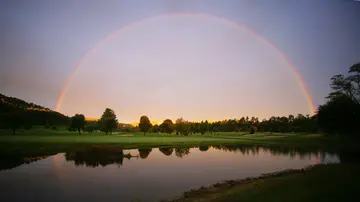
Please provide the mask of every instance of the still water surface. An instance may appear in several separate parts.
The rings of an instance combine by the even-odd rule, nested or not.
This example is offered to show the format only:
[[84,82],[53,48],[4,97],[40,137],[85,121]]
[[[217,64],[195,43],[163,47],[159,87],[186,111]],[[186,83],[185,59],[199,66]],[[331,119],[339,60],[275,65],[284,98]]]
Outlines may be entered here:
[[[179,195],[184,191],[210,185],[222,181],[258,176],[264,173],[274,172],[286,169],[296,169],[320,163],[336,163],[340,162],[338,155],[321,152],[300,152],[293,150],[256,147],[239,148],[218,146],[220,147],[182,148],[172,148],[162,149],[154,148],[150,150],[125,150],[107,152],[89,151],[62,153],[28,164],[24,164],[12,169],[0,171],[0,201],[75,201],[85,201],[89,202],[96,201],[157,201]],[[125,155],[130,153],[133,157]]]

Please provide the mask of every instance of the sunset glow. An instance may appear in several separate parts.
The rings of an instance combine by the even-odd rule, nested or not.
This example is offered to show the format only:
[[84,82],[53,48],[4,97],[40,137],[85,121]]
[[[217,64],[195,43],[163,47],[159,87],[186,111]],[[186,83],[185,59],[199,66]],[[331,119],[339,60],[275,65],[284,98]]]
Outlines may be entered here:
[[[263,64],[273,63],[271,72],[276,71],[280,73],[279,76],[273,77],[273,79],[277,79],[287,77],[288,83],[291,82],[290,86],[287,91],[295,95],[298,105],[279,111],[278,114],[284,114],[300,112],[306,114],[313,114],[315,108],[310,94],[305,83],[302,79],[300,74],[296,70],[283,53],[278,50],[273,44],[253,31],[246,27],[226,19],[208,15],[193,13],[173,13],[154,17],[135,22],[121,28],[115,31],[101,41],[81,59],[78,65],[74,69],[67,79],[60,94],[56,105],[55,110],[69,114],[74,113],[69,104],[64,106],[63,101],[67,99],[74,105],[74,102],[68,92],[74,90],[71,88],[77,88],[77,87],[73,80],[78,77],[86,80],[90,77],[94,77],[96,73],[94,72],[92,76],[86,71],[95,71],[94,69],[100,67],[104,69],[103,64],[113,66],[107,71],[111,71],[116,74],[120,74],[119,80],[121,77],[121,66],[115,66],[111,60],[118,60],[117,64],[120,65],[128,59],[117,59],[107,56],[106,57],[106,64],[103,56],[97,57],[106,52],[109,46],[113,50],[119,49],[117,50],[121,52],[120,45],[136,46],[137,42],[140,38],[130,37],[129,34],[141,36],[139,30],[146,30],[154,27],[158,30],[164,29],[168,26],[172,26],[176,27],[183,26],[188,26],[189,31],[195,26],[193,22],[197,22],[200,24],[195,27],[204,27],[199,29],[200,31],[196,30],[200,37],[201,37],[199,33],[207,29],[207,26],[219,26],[219,29],[223,30],[222,34],[229,32],[230,33],[235,33],[230,36],[234,37],[238,36],[238,39],[234,38],[235,43],[245,37],[252,41],[251,46],[256,47],[258,46],[268,52],[263,52],[263,56],[258,56],[260,60],[263,59]],[[130,62],[128,68],[145,68],[153,72],[162,71],[153,64],[146,67],[138,63]],[[155,31],[157,35],[163,34],[160,36],[151,36],[153,40],[159,40],[158,37],[167,37],[172,41],[177,39],[184,40],[180,37],[172,33],[164,34],[160,31]],[[249,65],[247,71],[257,71],[251,67],[256,59],[255,55],[249,55],[251,59],[249,64],[249,62],[244,63],[240,61],[236,62],[238,66]],[[195,48],[190,46],[185,41],[181,44],[173,44],[173,46],[177,46],[179,50],[189,50]],[[124,95],[129,95],[129,91],[131,91],[131,87],[128,87],[130,81],[126,81],[125,86],[114,80],[114,83],[119,83],[118,88],[121,92],[121,87],[130,88],[124,91]],[[182,59],[178,58],[172,62],[179,63],[184,62],[185,60],[190,61],[190,64],[194,65],[194,59],[188,58],[190,56],[186,56]],[[222,47],[227,53],[223,57],[228,57],[229,54],[234,54],[235,52],[229,46],[230,44]],[[219,119],[227,117],[230,118],[235,115],[227,114],[218,114],[211,117],[213,119]],[[225,38],[217,38],[220,37],[226,37],[224,36],[218,36],[214,35],[209,37],[218,37],[206,42],[209,45],[213,44],[215,40],[225,40]],[[161,57],[163,56],[166,61],[166,53],[163,48],[156,53]],[[99,116],[102,108],[98,108],[96,113],[90,111],[89,116]],[[234,64],[230,63],[229,67],[223,66],[227,63],[221,62],[216,62],[224,68],[235,68]],[[258,116],[262,117],[266,117],[270,115],[269,112],[257,112]],[[110,104],[115,110],[119,107],[121,115],[128,116],[121,110],[121,106]],[[148,110],[138,111],[138,116],[146,111],[151,117],[152,111],[150,108]],[[197,46],[205,54],[210,54],[205,51],[206,44],[204,44],[205,47]],[[142,55],[145,61],[147,58],[152,56],[153,54],[149,52],[144,52],[151,56]],[[158,41],[158,43],[168,46],[170,42],[165,40],[165,42]],[[177,112],[172,114],[173,118],[176,116],[182,116],[182,113]],[[168,85],[173,85],[168,82],[175,82],[169,81],[159,84],[164,86]],[[156,63],[158,65],[164,67],[168,63],[164,62]],[[263,79],[261,75],[257,78],[253,77],[254,82],[258,83],[257,79]],[[278,99],[284,99],[283,95],[286,91],[282,90],[281,95]],[[131,118],[130,117],[125,120],[129,122],[134,121],[135,117]],[[207,60],[213,57],[209,55],[203,55]],[[252,105],[245,107],[258,111]],[[186,117],[190,119],[201,119],[199,115],[198,117]],[[159,120],[166,118],[165,116],[156,116]],[[134,71],[127,75],[130,76],[135,77]],[[282,68],[287,68],[291,71],[284,72]],[[303,94],[303,98],[298,97],[298,92]],[[234,57],[229,61],[235,64]],[[239,84],[244,84],[242,81],[234,81]],[[134,97],[147,103],[147,100]],[[184,54],[183,52],[177,53],[175,50],[173,54]],[[90,99],[94,98],[88,96],[82,98]],[[88,107],[100,105],[94,103]],[[150,79],[148,82],[157,82]],[[77,96],[81,96],[82,93],[77,93]],[[168,98],[159,97],[159,99],[166,99]],[[135,72],[142,71],[144,70],[139,69]],[[224,99],[230,99],[227,95]],[[263,96],[266,100],[269,96]],[[292,84],[298,83],[297,87]],[[118,96],[112,95],[113,99]],[[185,69],[188,67],[178,67]],[[214,75],[213,78],[220,77]],[[307,110],[303,107],[307,105]],[[247,113],[243,115],[249,115],[249,111]],[[145,48],[150,48],[150,46],[146,46]],[[239,70],[230,70],[234,72]],[[87,78],[82,75],[88,75]],[[219,85],[220,89],[222,86],[220,83]],[[156,47],[152,47],[156,51]],[[137,59],[141,59],[140,55]],[[157,90],[155,87],[151,89]],[[273,90],[277,90],[275,86]],[[291,101],[287,101],[288,105]],[[200,57],[196,59],[203,59]],[[243,53],[244,54],[251,54],[249,53]],[[240,116],[241,112],[237,115]],[[241,72],[235,74],[241,74]],[[123,79],[129,79],[127,78],[121,78]],[[116,94],[118,92],[112,92]]]

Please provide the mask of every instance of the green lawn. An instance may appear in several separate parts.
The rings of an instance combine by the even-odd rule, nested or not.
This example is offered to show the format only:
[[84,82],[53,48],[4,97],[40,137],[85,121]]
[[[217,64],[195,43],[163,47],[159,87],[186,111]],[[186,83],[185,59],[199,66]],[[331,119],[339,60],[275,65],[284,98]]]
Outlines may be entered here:
[[[202,135],[178,136],[174,134],[155,134],[149,133],[145,136],[141,133],[117,133],[110,135],[106,135],[103,133],[84,133],[80,135],[75,132],[71,132],[64,130],[46,130],[42,128],[32,128],[34,129],[20,131],[15,135],[11,135],[11,131],[0,131],[0,152],[9,154],[24,153],[28,155],[38,155],[48,153],[63,152],[80,146],[99,145],[110,145],[120,147],[124,149],[137,148],[162,147],[169,146],[193,146],[222,144],[273,145],[299,147],[323,147],[329,138],[323,137],[308,137],[302,134],[280,134],[287,138],[264,138],[264,136],[269,135],[273,136],[278,134],[269,134],[265,133],[249,136],[242,133],[218,133]],[[135,135],[130,137],[124,136],[119,136],[123,134],[130,134]]]
[[333,165],[322,165],[316,166],[308,171],[295,171],[264,178],[245,181],[236,181],[218,184],[214,186],[186,192],[183,197],[169,201],[196,202],[204,201],[208,202],[239,202],[243,201],[250,202],[276,202],[280,201],[299,202],[305,202],[350,201],[360,201],[360,187],[358,183],[360,180],[360,164],[335,164]]
[[[319,137],[311,137],[306,134],[297,134],[291,133],[287,134],[279,133],[258,133],[254,135],[246,135],[243,133],[228,133],[224,132],[201,135],[199,134],[187,136],[177,136],[174,134],[170,134],[147,133],[145,137],[142,133],[117,133],[110,135],[106,135],[103,133],[84,133],[80,135],[75,132],[71,132],[64,130],[55,130],[39,128],[32,128],[34,129],[20,131],[15,135],[11,135],[11,131],[0,131],[0,155],[7,155],[5,156],[15,155],[30,156],[52,154],[60,152],[64,152],[81,147],[100,145],[116,146],[124,149],[162,147],[169,147],[182,146],[187,147],[207,145],[219,145],[223,144],[242,145],[274,146],[283,147],[289,147],[299,149],[321,149],[333,151],[346,150],[354,150],[358,151],[359,146],[356,141],[334,137],[323,136]],[[134,136],[120,136],[125,134],[130,134]],[[275,136],[284,136],[279,138],[273,137]],[[272,138],[267,138],[267,136],[273,136]]]

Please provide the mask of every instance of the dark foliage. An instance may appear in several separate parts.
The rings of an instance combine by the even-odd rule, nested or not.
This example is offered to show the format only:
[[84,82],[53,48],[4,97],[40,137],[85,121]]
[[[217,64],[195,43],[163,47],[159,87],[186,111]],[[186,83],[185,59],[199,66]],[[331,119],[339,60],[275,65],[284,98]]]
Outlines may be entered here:
[[356,125],[360,123],[360,62],[350,67],[348,75],[336,75],[331,78],[331,85],[332,91],[327,98],[329,100],[323,105],[319,106],[318,110],[317,121],[319,126],[323,131],[331,134],[352,135],[357,135],[359,131],[358,125]]
[[152,126],[152,125],[148,117],[146,116],[141,116],[140,118],[139,127],[140,129],[144,134],[145,137],[146,132],[150,131],[149,130]]
[[140,158],[142,159],[146,159],[149,155],[151,153],[152,149],[151,148],[149,149],[138,149]]
[[70,128],[75,129],[77,130],[79,134],[81,134],[81,130],[84,130],[85,124],[86,123],[85,120],[85,116],[81,114],[77,114],[71,118],[71,124]]
[[99,124],[100,130],[106,133],[106,134],[110,133],[111,134],[117,127],[118,121],[114,111],[112,109],[106,108],[100,120],[99,119]]
[[7,128],[11,129],[14,133],[17,128],[23,127],[27,129],[31,129],[33,125],[47,125],[45,124],[52,125],[64,125],[68,123],[68,117],[62,114],[32,103],[28,103],[20,99],[10,97],[0,94],[0,128]]

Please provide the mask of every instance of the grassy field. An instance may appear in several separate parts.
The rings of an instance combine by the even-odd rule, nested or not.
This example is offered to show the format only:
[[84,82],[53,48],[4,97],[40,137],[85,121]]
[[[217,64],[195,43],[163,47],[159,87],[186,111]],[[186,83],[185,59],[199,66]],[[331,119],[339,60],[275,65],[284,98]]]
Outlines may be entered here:
[[[80,135],[75,132],[71,132],[64,130],[55,130],[39,128],[21,131],[12,136],[10,131],[0,131],[0,151],[1,155],[15,155],[32,156],[52,154],[60,152],[64,152],[82,147],[97,145],[106,145],[119,147],[123,149],[182,146],[187,147],[207,145],[219,145],[223,144],[242,145],[251,145],[289,147],[300,149],[321,149],[334,151],[343,150],[357,150],[358,144],[353,141],[343,140],[335,137],[321,136],[316,136],[305,134],[297,134],[291,133],[287,134],[279,133],[258,133],[254,135],[250,135],[243,133],[217,133],[201,135],[199,134],[187,136],[177,136],[174,134],[147,133],[145,137],[142,133],[116,133],[111,135],[107,135],[98,132],[90,134],[84,133]],[[123,135],[133,135],[131,136],[121,136]]]
[[[320,149],[332,151],[358,151],[359,147],[358,140],[328,136],[323,136],[289,133],[290,134],[278,133],[258,133],[254,135],[250,135],[243,133],[238,133],[222,132],[202,135],[198,134],[187,136],[177,136],[174,134],[147,133],[145,137],[142,133],[121,132],[108,135],[99,132],[93,133],[84,133],[80,135],[75,132],[71,132],[64,130],[55,130],[39,128],[35,128],[27,131],[25,130],[19,132],[15,135],[11,135],[11,131],[0,131],[0,152],[7,155],[14,154],[26,154],[27,156],[36,155],[42,155],[68,151],[80,147],[96,145],[103,145],[116,146],[125,149],[160,147],[167,147],[184,146],[188,147],[206,145],[218,145],[223,144],[248,145],[269,146],[290,147],[300,149]],[[131,136],[121,136],[123,135],[133,135]]]
[[270,202],[286,201],[297,202],[301,202],[305,201],[309,202],[332,201],[360,201],[360,187],[357,183],[360,181],[359,164],[346,165],[342,164],[332,165],[319,165],[307,170],[295,170],[287,172],[281,172],[270,176],[238,181],[230,181],[216,184],[210,187],[202,188],[184,193],[179,199],[168,200],[174,202],[198,202],[202,201],[211,202],[238,202],[242,201],[251,202],[261,202],[265,201]]

